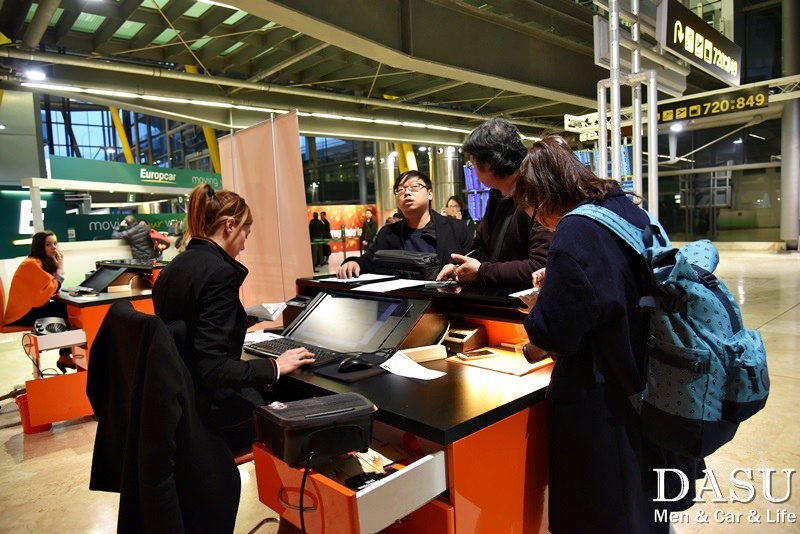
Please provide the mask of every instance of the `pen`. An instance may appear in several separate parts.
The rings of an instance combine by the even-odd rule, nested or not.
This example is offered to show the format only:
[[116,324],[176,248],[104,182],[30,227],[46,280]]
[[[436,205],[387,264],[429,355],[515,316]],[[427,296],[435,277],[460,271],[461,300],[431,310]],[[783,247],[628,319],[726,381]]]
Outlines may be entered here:
[[[474,248],[473,250],[471,250],[465,254],[462,256],[469,257],[475,252]],[[453,263],[457,265],[461,265],[460,264],[457,260],[453,259]]]

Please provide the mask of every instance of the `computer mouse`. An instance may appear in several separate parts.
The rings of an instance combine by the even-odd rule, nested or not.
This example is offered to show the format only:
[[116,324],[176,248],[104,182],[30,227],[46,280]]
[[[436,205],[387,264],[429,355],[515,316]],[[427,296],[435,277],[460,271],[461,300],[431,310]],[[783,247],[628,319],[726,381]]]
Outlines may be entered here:
[[354,356],[343,359],[341,363],[339,364],[338,371],[344,373],[353,372],[368,369],[373,367],[373,364],[365,359],[359,356]]

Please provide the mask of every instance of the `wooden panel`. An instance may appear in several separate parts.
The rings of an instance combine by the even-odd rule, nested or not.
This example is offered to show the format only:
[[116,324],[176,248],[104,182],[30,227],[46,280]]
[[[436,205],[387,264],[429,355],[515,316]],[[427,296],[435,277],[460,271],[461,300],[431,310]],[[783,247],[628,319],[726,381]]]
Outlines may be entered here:
[[298,277],[313,276],[313,271],[306,213],[305,193],[299,142],[299,131],[296,114],[290,113],[232,134],[220,140],[223,186],[243,196],[253,211],[254,221],[251,234],[246,243],[246,249],[237,258],[251,271],[242,288],[241,298],[245,306],[267,302],[285,301],[295,295],[295,281]]

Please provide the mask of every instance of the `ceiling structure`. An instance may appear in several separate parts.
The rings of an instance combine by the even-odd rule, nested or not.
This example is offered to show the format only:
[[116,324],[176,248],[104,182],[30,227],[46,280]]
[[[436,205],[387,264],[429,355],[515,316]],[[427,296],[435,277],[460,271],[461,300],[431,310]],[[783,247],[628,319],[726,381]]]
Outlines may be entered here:
[[[0,31],[10,41],[0,46],[0,88],[41,92],[87,102],[226,129],[242,128],[269,118],[270,113],[298,109],[302,134],[438,144],[461,143],[468,132],[489,117],[502,116],[517,124],[525,135],[533,136],[545,129],[563,129],[563,114],[581,115],[596,110],[596,81],[609,76],[608,71],[594,64],[592,17],[599,12],[590,0],[241,0],[37,0],[0,0]],[[723,84],[692,68],[686,94],[722,88]],[[29,85],[23,74],[28,66],[44,67],[49,87]]]

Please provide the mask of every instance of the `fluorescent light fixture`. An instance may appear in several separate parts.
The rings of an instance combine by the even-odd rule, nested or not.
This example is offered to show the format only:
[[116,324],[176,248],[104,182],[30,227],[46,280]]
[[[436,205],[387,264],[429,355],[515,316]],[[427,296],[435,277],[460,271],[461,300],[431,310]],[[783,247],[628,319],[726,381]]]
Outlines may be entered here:
[[190,103],[190,100],[185,98],[179,98],[162,96],[154,95],[140,95],[141,99],[148,100],[159,101],[173,103],[182,104],[186,104]]
[[0,130],[2,130],[6,129],[6,125],[2,122],[0,122]]
[[766,140],[766,138],[762,136],[755,134],[750,133],[749,136],[760,140]]
[[210,107],[227,108],[231,108],[233,104],[225,102],[221,102],[202,100],[198,100],[190,99],[188,103],[192,104]]
[[683,123],[679,122],[675,122],[670,125],[669,128],[671,132],[675,132],[676,133],[682,131],[684,127]]
[[88,94],[93,94],[101,96],[106,96],[122,98],[136,98],[140,95],[128,92],[101,89],[88,88],[83,91]]
[[733,141],[733,144],[742,144],[742,142],[743,142],[741,137],[737,138]]
[[86,91],[81,88],[66,85],[50,84],[46,84],[30,82],[24,82],[19,85],[26,87],[37,89],[52,90],[66,92],[73,92],[82,93]]
[[41,70],[37,68],[30,68],[25,70],[24,75],[28,80],[35,81],[43,81],[47,79],[46,74]]

